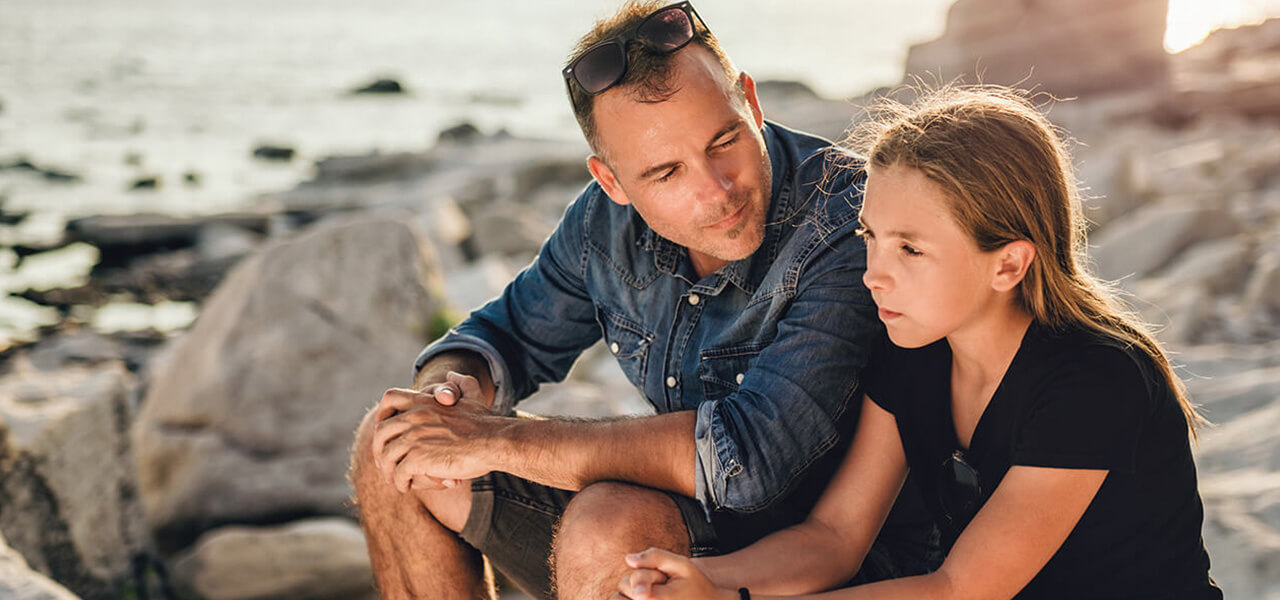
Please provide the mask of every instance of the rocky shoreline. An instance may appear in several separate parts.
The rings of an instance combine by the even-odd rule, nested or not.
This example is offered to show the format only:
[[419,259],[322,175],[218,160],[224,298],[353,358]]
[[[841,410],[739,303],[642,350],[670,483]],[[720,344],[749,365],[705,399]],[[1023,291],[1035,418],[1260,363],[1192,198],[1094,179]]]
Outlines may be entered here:
[[[15,295],[55,311],[59,318],[30,341],[0,351],[0,596],[7,598],[373,598],[369,569],[344,473],[349,434],[364,409],[388,386],[406,383],[412,355],[467,311],[492,296],[532,258],[570,200],[588,180],[583,143],[524,139],[459,125],[425,152],[332,157],[319,162],[313,180],[268,197],[252,212],[184,218],[152,215],[89,217],[68,222],[61,243],[13,249],[22,261],[77,243],[96,248],[98,262],[82,285],[19,290]],[[1159,325],[1194,398],[1216,425],[1204,431],[1198,453],[1213,574],[1231,597],[1268,597],[1280,591],[1280,326],[1280,72],[1280,21],[1216,33],[1198,47],[1166,58],[1159,76],[1100,89],[1071,88],[1092,75],[1086,67],[1038,81],[1046,92],[1080,93],[1080,99],[1054,104],[1049,116],[1077,139],[1076,159],[1087,192],[1094,268],[1129,292],[1141,315]],[[594,347],[562,385],[549,386],[521,407],[531,412],[596,416],[642,412],[647,408],[604,351]],[[767,117],[838,139],[862,104],[878,92],[850,101],[822,99],[797,83],[763,82],[760,90]],[[192,303],[200,318],[173,331],[98,331],[82,310],[121,301],[141,304]],[[1003,25],[972,20],[995,0],[961,0],[953,7],[947,36],[917,49],[907,65],[928,64],[939,51],[986,52],[995,41],[981,33]],[[28,164],[7,165],[61,177],[65,172]],[[1055,22],[1042,16],[1022,21],[1024,28]],[[1150,35],[1115,43],[1150,44]],[[1151,57],[1143,46],[1124,55]]]

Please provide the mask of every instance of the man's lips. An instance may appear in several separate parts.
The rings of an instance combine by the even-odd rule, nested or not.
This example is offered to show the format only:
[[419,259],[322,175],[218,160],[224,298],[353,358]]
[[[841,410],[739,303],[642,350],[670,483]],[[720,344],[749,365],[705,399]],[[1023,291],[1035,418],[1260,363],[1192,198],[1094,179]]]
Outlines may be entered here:
[[731,214],[707,227],[712,230],[726,230],[737,224],[745,214],[745,211],[749,203],[745,203]]

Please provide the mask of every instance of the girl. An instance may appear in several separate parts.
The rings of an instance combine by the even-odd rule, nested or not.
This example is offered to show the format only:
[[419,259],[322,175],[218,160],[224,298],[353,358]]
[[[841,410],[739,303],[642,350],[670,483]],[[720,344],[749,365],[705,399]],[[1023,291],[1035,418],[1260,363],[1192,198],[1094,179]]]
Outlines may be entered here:
[[[809,519],[730,555],[692,560],[654,549],[626,558],[633,570],[619,584],[619,595],[635,599],[739,599],[810,594],[815,598],[1159,598],[1220,599],[1201,538],[1203,512],[1190,445],[1199,419],[1159,345],[1085,269],[1083,224],[1068,157],[1050,122],[1021,95],[1005,88],[943,88],[907,106],[891,103],[865,139],[867,180],[861,218],[867,249],[866,282],[889,334],[865,372],[866,395],[853,447]],[[931,574],[814,594],[846,583],[856,572],[910,469],[914,471],[949,551],[942,568]]]

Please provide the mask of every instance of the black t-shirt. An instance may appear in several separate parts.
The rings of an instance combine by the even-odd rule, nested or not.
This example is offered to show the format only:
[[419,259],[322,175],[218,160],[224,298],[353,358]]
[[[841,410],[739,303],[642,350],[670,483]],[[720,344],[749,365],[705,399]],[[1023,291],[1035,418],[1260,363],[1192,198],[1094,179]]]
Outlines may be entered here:
[[[1111,471],[1079,522],[1058,551],[1016,598],[1169,598],[1222,599],[1222,594],[1208,576],[1209,560],[1201,535],[1203,512],[1185,418],[1172,391],[1149,358],[1115,340],[1079,331],[1054,333],[1033,323],[975,429],[963,458],[979,472],[981,502],[986,503],[1012,465],[1105,470]],[[909,466],[943,534],[944,549],[949,549],[961,532],[947,524],[939,494],[940,483],[955,484],[938,476],[940,468],[959,446],[950,405],[951,350],[945,339],[918,349],[900,349],[883,336],[866,372],[867,392],[874,402],[895,416]]]

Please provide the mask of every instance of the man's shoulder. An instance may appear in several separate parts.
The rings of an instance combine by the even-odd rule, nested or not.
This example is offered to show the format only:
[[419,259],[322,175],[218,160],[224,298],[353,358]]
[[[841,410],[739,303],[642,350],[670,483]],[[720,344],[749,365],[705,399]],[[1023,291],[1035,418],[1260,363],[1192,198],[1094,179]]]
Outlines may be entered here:
[[791,176],[792,215],[801,215],[832,228],[841,226],[855,219],[861,206],[865,175],[862,160],[847,149],[824,138],[770,122],[770,126],[779,144],[779,150],[788,154],[789,174],[775,173],[775,176]]

